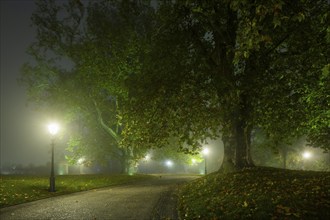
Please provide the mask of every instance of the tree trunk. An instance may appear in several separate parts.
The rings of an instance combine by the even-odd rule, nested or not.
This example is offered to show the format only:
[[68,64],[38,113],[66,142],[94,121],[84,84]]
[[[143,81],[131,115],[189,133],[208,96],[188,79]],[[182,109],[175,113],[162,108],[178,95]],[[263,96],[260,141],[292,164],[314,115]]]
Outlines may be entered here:
[[121,173],[124,174],[129,174],[130,168],[130,163],[129,159],[125,157],[126,158],[121,158],[120,165],[121,163]]
[[[244,115],[236,114],[233,119],[228,122],[230,125],[229,134],[223,135],[222,139],[224,144],[224,157],[222,166],[220,167],[220,171],[226,172],[230,172],[242,169],[248,167],[253,167],[254,165],[251,156],[250,152],[251,144],[251,133],[252,129],[247,125]],[[237,111],[241,113],[246,111]]]
[[244,119],[239,119],[241,120],[238,120],[235,126],[236,130],[236,135],[235,139],[236,141],[235,145],[236,149],[235,160],[235,167],[238,169],[254,166],[250,153],[250,144],[251,130],[249,129],[248,128]]
[[249,166],[255,166],[255,165],[252,158],[251,151],[251,142],[252,134],[252,130],[251,126],[247,126],[246,128],[245,135],[245,139],[247,146],[247,153],[246,151],[247,155],[246,154],[247,158],[247,159]]
[[127,154],[125,150],[123,149],[121,149],[122,154],[121,155],[120,159],[121,171],[122,174],[128,174],[127,160],[126,157],[127,159]]
[[121,167],[121,173],[126,174],[130,174],[131,172],[132,166],[133,168],[132,159],[132,152],[130,148],[125,148],[127,149],[121,149],[122,153],[122,155],[120,159]]
[[223,134],[222,139],[224,146],[224,153],[223,162],[221,166],[219,171],[226,173],[232,172],[236,170],[235,167],[235,150],[233,147],[233,143],[232,136],[231,138],[228,134],[227,136]]
[[236,168],[241,169],[245,167],[249,166],[248,157],[247,158],[248,153],[248,149],[249,151],[247,144],[245,140],[245,135],[244,122],[240,121],[236,124],[236,147],[235,164]]
[[[222,116],[225,121],[224,127],[226,135],[223,135],[224,151],[224,158],[223,163],[220,169],[225,172],[231,171],[253,166],[252,158],[250,152],[251,127],[246,123],[250,116],[249,113],[249,105],[247,101],[247,97],[244,93],[244,88],[241,84],[245,82],[244,75],[235,73],[234,57],[235,57],[234,49],[236,46],[236,32],[238,24],[237,19],[238,14],[228,6],[227,23],[227,29],[225,35],[215,30],[215,55],[216,71],[214,76],[217,87],[217,92],[219,97],[223,97],[221,105],[229,108],[227,115]],[[229,36],[227,38],[223,36]]]
[[226,173],[236,171],[248,167],[254,166],[250,153],[250,133],[251,129],[245,129],[241,127],[241,123],[236,126],[235,132],[233,132],[229,135],[223,135],[222,140],[224,144],[224,153],[223,162],[219,170]]

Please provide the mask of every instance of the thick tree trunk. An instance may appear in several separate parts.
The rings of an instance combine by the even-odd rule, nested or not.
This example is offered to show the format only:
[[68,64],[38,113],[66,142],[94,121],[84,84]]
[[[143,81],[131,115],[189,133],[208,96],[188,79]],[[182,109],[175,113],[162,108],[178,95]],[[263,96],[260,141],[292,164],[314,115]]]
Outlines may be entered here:
[[[244,116],[245,115],[239,115],[236,123],[235,124],[236,146],[235,165],[237,169],[240,169],[248,167],[254,166],[250,153],[251,139],[251,130],[247,124],[244,118]],[[246,112],[244,111],[243,110],[243,114]]]
[[120,159],[121,171],[122,174],[128,174],[127,158],[127,154],[125,150],[123,149],[121,149],[121,153],[122,151]]
[[246,136],[245,132],[246,130],[244,127],[243,122],[239,122],[236,126],[236,146],[235,164],[236,168],[241,169],[249,166],[250,165],[248,160],[249,150],[248,144],[246,142],[245,136]]
[[121,161],[120,159],[121,167],[121,173],[126,174],[131,174],[133,166],[132,159],[132,154],[131,149],[128,148],[120,150],[122,151]]
[[121,173],[124,174],[129,174],[131,166],[130,167],[130,162],[128,158],[122,158],[120,162],[121,162]]
[[235,150],[233,147],[233,142],[232,137],[224,135],[223,135],[222,139],[224,146],[224,153],[223,162],[220,168],[220,171],[226,173],[235,171]]
[[123,173],[125,174],[129,174],[129,164],[127,158],[124,158],[123,165]]
[[[247,97],[244,93],[244,88],[241,83],[245,83],[244,74],[240,73],[235,73],[234,57],[235,57],[234,49],[236,46],[236,32],[238,24],[237,19],[238,15],[236,11],[232,11],[228,5],[227,24],[227,32],[224,34],[215,30],[215,58],[216,68],[215,79],[216,85],[219,85],[217,92],[219,97],[223,97],[221,105],[229,108],[227,115],[222,115],[225,122],[225,129],[227,134],[223,136],[224,148],[224,160],[220,170],[227,172],[253,166],[250,150],[251,129],[247,122],[249,118],[249,106],[247,102]],[[229,36],[227,38],[223,36]]]
[[251,130],[244,119],[244,115],[237,115],[229,122],[231,127],[229,134],[223,135],[222,139],[224,144],[224,158],[223,163],[220,169],[220,171],[226,172],[230,172],[238,170],[245,168],[254,166],[251,156],[250,152],[251,142]]

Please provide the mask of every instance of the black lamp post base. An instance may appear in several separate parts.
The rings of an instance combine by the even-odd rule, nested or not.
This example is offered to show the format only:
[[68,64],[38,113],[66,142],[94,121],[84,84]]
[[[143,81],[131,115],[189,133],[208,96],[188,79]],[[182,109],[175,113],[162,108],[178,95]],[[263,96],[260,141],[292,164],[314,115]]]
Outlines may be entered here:
[[49,192],[55,192],[56,191],[55,188],[55,177],[50,177],[50,185]]

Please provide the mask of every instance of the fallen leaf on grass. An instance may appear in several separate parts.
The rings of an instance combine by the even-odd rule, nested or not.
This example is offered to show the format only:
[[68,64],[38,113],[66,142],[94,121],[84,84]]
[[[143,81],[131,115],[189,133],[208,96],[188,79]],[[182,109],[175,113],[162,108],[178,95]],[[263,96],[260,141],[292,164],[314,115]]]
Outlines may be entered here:
[[245,200],[242,206],[242,207],[246,207],[244,208],[248,207],[248,204]]

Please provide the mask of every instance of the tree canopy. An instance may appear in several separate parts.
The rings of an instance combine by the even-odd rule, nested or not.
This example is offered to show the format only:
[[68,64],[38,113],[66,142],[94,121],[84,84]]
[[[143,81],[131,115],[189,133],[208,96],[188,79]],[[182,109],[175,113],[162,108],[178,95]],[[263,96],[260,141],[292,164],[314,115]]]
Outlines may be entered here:
[[[209,137],[221,136],[225,146],[223,169],[242,168],[253,165],[250,153],[252,131],[256,129],[263,129],[274,141],[285,142],[294,136],[307,135],[312,145],[329,150],[329,61],[330,53],[329,4],[325,0],[311,1],[302,0],[288,1],[279,0],[269,1],[198,1],[194,0],[180,1],[91,1],[87,6],[76,0],[60,5],[51,0],[38,2],[38,11],[31,17],[37,28],[37,42],[29,49],[37,64],[25,66],[22,79],[28,87],[31,97],[40,102],[58,106],[71,114],[70,118],[80,118],[86,128],[80,136],[86,134],[93,136],[98,143],[106,143],[107,147],[113,146],[120,155],[131,155],[142,155],[146,148],[168,146],[171,141],[184,152],[197,152]],[[102,129],[111,139],[105,140],[97,129]],[[85,145],[91,147],[96,143]]]
[[129,1],[92,1],[85,5],[78,1],[59,2],[50,0],[48,1],[36,1],[37,9],[32,16],[32,20],[37,30],[36,42],[31,45],[29,52],[36,62],[24,65],[21,81],[28,87],[29,96],[40,105],[53,110],[54,114],[65,119],[69,127],[68,132],[70,136],[69,149],[73,153],[72,162],[85,155],[86,161],[108,161],[110,156],[119,159],[126,170],[142,157],[148,149],[142,146],[137,147],[132,145],[126,146],[121,145],[122,131],[126,124],[122,111],[122,103],[127,97],[127,91],[122,84],[126,77],[139,69],[136,55],[142,47],[134,39],[147,33],[150,18],[152,12],[147,5]]
[[[149,137],[158,142],[155,137],[166,138],[173,135],[180,138],[182,146],[198,148],[206,137],[215,135],[220,131],[225,145],[225,161],[239,168],[253,165],[249,152],[252,129],[264,129],[275,141],[284,142],[296,136],[307,134],[314,146],[329,149],[329,110],[328,87],[325,81],[329,81],[327,70],[329,62],[329,12],[329,6],[326,1],[271,1],[266,3],[259,1],[252,2],[244,1],[178,1],[160,4],[155,23],[156,31],[151,39],[149,56],[139,76],[131,77],[130,88],[135,102],[133,119],[139,121],[133,129],[147,131]],[[312,104],[311,96],[320,95],[319,103]]]

